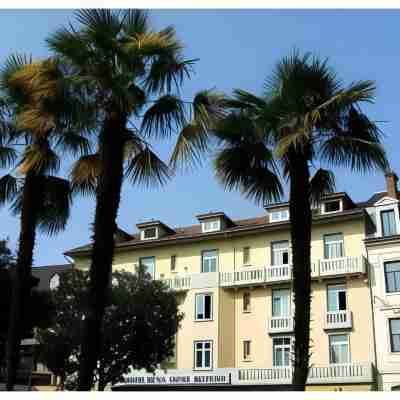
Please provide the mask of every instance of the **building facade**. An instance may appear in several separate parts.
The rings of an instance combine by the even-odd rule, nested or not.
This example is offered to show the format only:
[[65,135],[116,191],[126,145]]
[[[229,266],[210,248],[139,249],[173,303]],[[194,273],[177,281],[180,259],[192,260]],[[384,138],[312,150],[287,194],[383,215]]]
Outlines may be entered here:
[[[293,321],[294,310],[288,204],[282,203],[266,208],[265,214],[257,218],[233,221],[224,212],[214,212],[197,216],[198,225],[174,229],[159,221],[148,221],[137,225],[138,233],[132,235],[118,231],[113,268],[134,272],[140,263],[157,279],[163,280],[177,295],[184,317],[176,338],[176,355],[169,362],[168,372],[157,371],[157,382],[198,381],[227,381],[239,385],[273,385],[290,383],[292,371]],[[307,390],[372,390],[376,388],[376,355],[366,247],[364,243],[369,216],[362,205],[354,203],[346,193],[336,193],[326,197],[320,207],[313,211],[312,248],[312,286],[311,365]],[[76,268],[89,268],[90,246],[83,246],[64,253],[73,258]],[[154,377],[135,371],[126,380],[131,384],[147,382],[154,383]]]

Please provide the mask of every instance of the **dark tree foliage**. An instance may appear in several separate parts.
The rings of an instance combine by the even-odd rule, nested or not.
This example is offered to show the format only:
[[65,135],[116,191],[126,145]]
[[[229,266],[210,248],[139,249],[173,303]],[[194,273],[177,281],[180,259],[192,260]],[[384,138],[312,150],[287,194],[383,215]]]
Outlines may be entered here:
[[[178,312],[178,305],[175,295],[167,289],[162,282],[152,280],[150,275],[138,270],[138,274],[117,271],[112,274],[112,286],[108,293],[109,305],[106,309],[102,329],[102,344],[95,373],[95,378],[99,390],[103,390],[109,384],[117,383],[130,368],[139,369],[154,370],[164,361],[173,355],[175,334],[183,316]],[[80,356],[80,346],[83,329],[83,322],[87,313],[89,276],[87,272],[72,269],[62,275],[59,288],[53,291],[52,296],[56,309],[53,325],[45,330],[40,330],[38,336],[41,343],[39,350],[39,359],[44,362],[53,373],[60,377],[62,389],[67,378],[69,383],[66,388],[76,389],[76,379],[79,366],[77,362]]]

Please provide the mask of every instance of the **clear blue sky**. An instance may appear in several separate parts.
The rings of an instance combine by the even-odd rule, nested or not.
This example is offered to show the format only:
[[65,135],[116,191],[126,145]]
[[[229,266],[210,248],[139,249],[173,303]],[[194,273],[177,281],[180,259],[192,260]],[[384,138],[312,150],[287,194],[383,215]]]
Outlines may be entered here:
[[[322,57],[329,57],[331,63],[345,83],[363,79],[374,79],[377,84],[377,104],[368,107],[367,111],[373,120],[388,121],[380,125],[386,135],[385,143],[393,168],[400,173],[400,112],[398,90],[399,86],[400,56],[399,28],[400,11],[326,10],[321,11],[303,10],[294,11],[248,10],[155,10],[150,13],[157,28],[172,24],[187,47],[186,55],[190,58],[200,58],[193,79],[184,86],[183,97],[190,99],[197,90],[215,87],[227,93],[234,88],[241,88],[260,94],[264,80],[278,59],[287,54],[295,47],[303,51],[311,51]],[[225,192],[215,179],[208,163],[203,167],[187,174],[179,174],[162,190],[147,190],[125,184],[118,219],[119,226],[131,233],[136,230],[135,223],[146,219],[157,218],[174,227],[196,223],[195,215],[212,210],[223,210],[233,219],[263,215],[264,209],[242,198],[240,194]],[[44,40],[50,32],[73,19],[73,10],[0,10],[0,35],[2,42],[0,49],[0,64],[12,52],[28,52],[39,58],[48,55]],[[90,238],[95,205],[93,199],[76,199],[67,230],[54,238],[38,235],[33,265],[44,265],[64,262],[63,251],[88,242]],[[384,177],[380,174],[362,176],[341,169],[337,174],[337,190],[347,191],[355,201],[366,199],[373,192],[384,190]],[[0,237],[9,236],[12,247],[16,247],[19,231],[19,221],[11,215],[6,207],[0,210]],[[158,150],[165,160],[168,156],[173,143],[165,143]]]

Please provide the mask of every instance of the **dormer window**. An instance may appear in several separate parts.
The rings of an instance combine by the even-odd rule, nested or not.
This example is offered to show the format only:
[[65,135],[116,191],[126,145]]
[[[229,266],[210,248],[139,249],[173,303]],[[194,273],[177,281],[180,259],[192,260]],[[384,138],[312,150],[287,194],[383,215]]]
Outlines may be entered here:
[[282,209],[280,210],[275,210],[270,212],[270,222],[275,222],[288,221],[289,219],[289,210],[287,209]]
[[220,220],[219,218],[217,219],[207,220],[202,222],[201,224],[202,226],[202,232],[205,233],[210,232],[219,231],[221,226]]
[[339,212],[343,211],[343,207],[342,200],[338,199],[337,200],[333,200],[324,202],[322,205],[322,214],[326,214]]
[[382,232],[382,236],[391,236],[396,234],[396,226],[395,213],[394,209],[389,210],[381,211]]
[[142,233],[142,240],[157,239],[158,237],[158,228],[156,227],[150,227],[142,230],[141,235]]

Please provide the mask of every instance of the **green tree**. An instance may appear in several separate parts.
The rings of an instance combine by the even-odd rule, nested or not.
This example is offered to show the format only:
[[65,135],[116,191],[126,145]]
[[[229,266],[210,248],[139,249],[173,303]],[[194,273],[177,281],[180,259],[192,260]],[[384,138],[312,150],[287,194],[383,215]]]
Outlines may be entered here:
[[[95,374],[98,390],[102,391],[109,384],[114,384],[121,381],[130,368],[153,371],[160,364],[173,355],[175,335],[182,317],[178,310],[178,305],[175,295],[165,287],[163,283],[153,280],[149,274],[140,273],[114,272],[112,276],[112,286],[108,293],[109,299],[102,325],[102,341],[96,365]],[[41,345],[39,346],[40,358],[52,372],[61,377],[61,388],[67,378],[73,382],[78,370],[78,366],[81,336],[83,332],[83,322],[87,314],[86,301],[88,294],[87,284],[89,279],[88,273],[77,270],[71,270],[62,275],[59,288],[52,293],[56,308],[55,318],[52,326],[45,330],[41,330],[38,335]],[[70,382],[69,387],[73,386]]]
[[[316,166],[344,167],[360,172],[366,172],[376,168],[385,169],[387,165],[385,153],[381,144],[381,133],[376,125],[361,109],[361,103],[373,103],[375,87],[372,81],[361,81],[345,87],[326,62],[307,54],[303,56],[296,51],[291,55],[280,60],[264,84],[264,94],[260,97],[243,90],[235,90],[232,97],[226,100],[226,115],[209,128],[221,145],[215,159],[214,165],[217,176],[228,190],[239,189],[248,197],[260,202],[277,201],[283,193],[279,177],[281,171],[284,178],[290,182],[289,203],[295,309],[294,373],[292,382],[294,390],[304,390],[309,368],[310,344],[311,265],[310,254],[312,215],[311,204],[320,200],[324,193],[334,190],[335,183],[333,172]],[[199,138],[193,135],[193,140],[188,136],[183,152],[177,145],[172,162],[176,164],[187,159],[188,149],[199,157],[204,148],[198,146]]]
[[[214,106],[212,102],[205,104],[206,97],[201,93],[196,96],[192,104],[188,104],[179,98],[179,90],[185,78],[189,78],[195,60],[184,60],[182,53],[183,47],[171,26],[157,32],[152,29],[146,12],[139,10],[82,10],[75,13],[80,28],[61,28],[47,40],[51,50],[72,68],[70,83],[86,89],[85,100],[96,106],[98,119],[97,152],[79,159],[73,171],[74,187],[84,193],[96,190],[96,207],[93,228],[93,242],[90,271],[90,308],[85,320],[86,328],[82,346],[81,367],[79,377],[79,390],[90,390],[101,343],[100,329],[107,301],[107,293],[114,251],[114,236],[123,178],[128,177],[132,182],[149,186],[165,182],[169,175],[168,167],[158,158],[148,141],[169,137],[171,133],[183,126],[189,114],[199,117]],[[186,139],[182,135],[181,142]]]
[[[75,132],[82,132],[81,126],[77,127],[70,121],[75,121],[77,112],[81,113],[80,121],[84,120],[85,108],[81,107],[78,99],[68,102],[71,98],[63,82],[63,72],[59,63],[55,58],[36,62],[25,56],[10,56],[5,64],[0,75],[1,96],[0,167],[14,166],[11,172],[0,178],[0,206],[10,201],[13,213],[20,216],[20,233],[13,286],[11,312],[7,344],[7,389],[12,390],[19,358],[19,353],[22,330],[21,325],[26,316],[30,295],[31,268],[36,234],[37,230],[52,235],[64,229],[68,218],[71,200],[70,186],[68,181],[54,175],[60,169],[60,159],[55,150],[76,152],[86,148],[88,141]],[[15,151],[21,147],[21,152]]]

